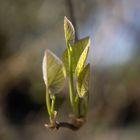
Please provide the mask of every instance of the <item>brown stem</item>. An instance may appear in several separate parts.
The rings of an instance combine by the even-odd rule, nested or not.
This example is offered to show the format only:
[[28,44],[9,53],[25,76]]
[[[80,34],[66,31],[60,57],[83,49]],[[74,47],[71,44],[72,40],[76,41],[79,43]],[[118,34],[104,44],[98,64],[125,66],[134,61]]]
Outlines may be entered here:
[[58,129],[62,127],[70,129],[74,131],[79,129],[81,126],[75,126],[74,124],[66,122],[57,122],[56,128]]
[[52,130],[57,130],[62,127],[63,128],[67,128],[72,130],[75,131],[81,128],[84,123],[85,123],[85,119],[83,118],[78,118],[74,120],[73,119],[72,123],[66,122],[60,122],[56,121],[48,125],[48,124],[45,125],[46,127]]

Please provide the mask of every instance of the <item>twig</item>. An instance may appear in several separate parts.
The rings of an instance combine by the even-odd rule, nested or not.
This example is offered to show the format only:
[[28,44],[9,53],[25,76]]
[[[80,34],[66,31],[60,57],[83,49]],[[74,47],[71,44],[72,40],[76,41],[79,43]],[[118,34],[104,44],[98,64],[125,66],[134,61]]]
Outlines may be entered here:
[[80,127],[79,126],[75,126],[74,124],[66,122],[57,122],[57,127],[56,125],[57,129],[58,129],[62,127],[70,129],[74,131],[79,129]]
[[60,122],[56,121],[50,124],[45,124],[45,127],[49,128],[51,130],[58,130],[60,128],[66,128],[70,129],[74,131],[79,130],[85,122],[85,119],[83,118],[76,118],[76,119],[71,122],[73,123],[65,122]]

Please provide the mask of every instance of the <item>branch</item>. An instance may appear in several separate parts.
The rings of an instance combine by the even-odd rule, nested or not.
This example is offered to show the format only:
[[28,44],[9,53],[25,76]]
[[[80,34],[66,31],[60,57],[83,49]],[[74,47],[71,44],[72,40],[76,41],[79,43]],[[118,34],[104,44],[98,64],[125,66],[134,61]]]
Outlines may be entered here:
[[66,122],[59,122],[57,121],[53,123],[49,124],[45,124],[45,127],[49,128],[51,130],[58,130],[60,128],[66,128],[70,129],[74,131],[79,130],[85,122],[85,118],[76,118],[75,121],[74,119],[72,123]]

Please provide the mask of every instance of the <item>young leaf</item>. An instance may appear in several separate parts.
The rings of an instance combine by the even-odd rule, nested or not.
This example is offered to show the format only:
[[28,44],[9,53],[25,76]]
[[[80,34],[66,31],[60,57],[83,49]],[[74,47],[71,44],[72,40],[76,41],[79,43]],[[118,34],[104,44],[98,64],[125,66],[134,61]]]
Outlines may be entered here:
[[90,65],[88,65],[90,64],[86,65],[84,69],[83,69],[79,75],[78,79],[77,80],[77,91],[80,98],[81,96],[81,98],[85,96],[88,92],[89,88],[89,81],[90,69]]
[[87,46],[86,47],[82,53],[77,64],[75,72],[77,78],[78,76],[79,78],[79,75],[83,69],[85,64],[86,59],[88,54],[89,49],[89,45]]
[[64,29],[66,42],[68,42],[72,43],[70,42],[74,43],[75,39],[75,32],[74,28],[72,24],[67,18],[68,17],[64,17]]
[[61,60],[53,53],[49,50],[47,49],[45,52],[45,56],[44,54],[42,69],[43,67],[43,78],[46,85],[46,89],[47,87],[50,91],[50,92],[54,94],[55,93],[57,93],[63,88],[65,80],[65,76],[63,64]]
[[[72,70],[74,74],[75,72],[75,70],[79,59],[86,46],[89,46],[90,44],[90,39],[91,38],[87,37],[85,38],[84,38],[80,40],[77,41],[72,47]],[[63,57],[63,61],[66,69],[67,75],[69,73],[68,70],[68,51],[67,48],[64,52]]]
[[87,46],[89,47],[90,43],[90,39],[91,38],[88,37],[84,38],[78,41],[74,44],[73,51],[73,55],[72,59],[73,65],[73,73],[74,73],[80,58],[81,58],[81,56]]

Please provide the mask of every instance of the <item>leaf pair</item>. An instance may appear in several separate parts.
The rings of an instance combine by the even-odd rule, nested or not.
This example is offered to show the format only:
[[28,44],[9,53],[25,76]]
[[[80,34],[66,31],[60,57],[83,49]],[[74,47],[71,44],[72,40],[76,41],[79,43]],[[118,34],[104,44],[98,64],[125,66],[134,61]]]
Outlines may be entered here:
[[[89,74],[90,68],[89,63],[85,68],[85,64],[87,57],[88,53],[90,44],[90,38],[88,37],[82,39],[75,42],[75,31],[73,26],[70,21],[66,18],[64,18],[64,25],[65,37],[67,46],[69,45],[71,48],[71,54],[72,74],[74,74],[77,80],[77,90],[79,97],[83,97],[88,93],[89,85]],[[68,52],[69,50],[68,46],[63,55],[63,60],[67,75],[69,76],[71,71],[69,71],[69,65]]]

